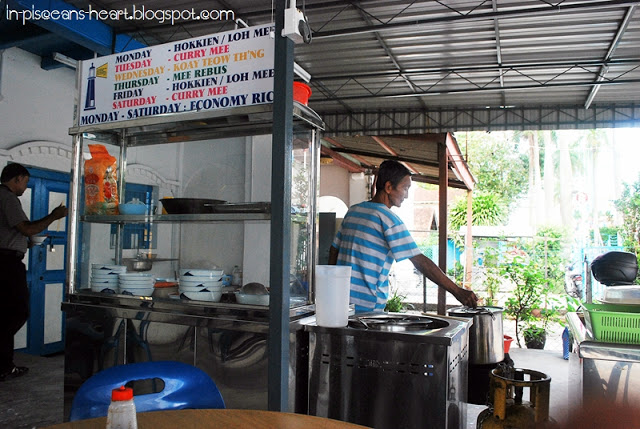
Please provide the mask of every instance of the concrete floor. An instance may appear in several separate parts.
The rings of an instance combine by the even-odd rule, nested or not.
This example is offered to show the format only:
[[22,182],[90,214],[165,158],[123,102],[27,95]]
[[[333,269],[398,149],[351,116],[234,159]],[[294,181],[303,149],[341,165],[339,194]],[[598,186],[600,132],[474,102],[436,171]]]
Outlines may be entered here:
[[17,365],[29,367],[29,372],[24,376],[11,380],[0,382],[0,428],[9,429],[37,428],[63,422],[63,393],[64,355],[60,354],[49,357],[34,356],[22,353],[16,353],[14,359]]
[[[15,362],[19,365],[30,367],[28,374],[20,378],[0,383],[0,428],[13,429],[25,429],[39,428],[63,422],[63,390],[64,358],[62,354],[49,357],[39,357],[16,352]],[[510,350],[510,356],[514,361],[516,367],[537,370],[551,376],[550,416],[557,421],[562,421],[566,418],[569,380],[569,362],[563,359],[561,350],[535,350],[521,349],[516,346]],[[476,429],[476,416],[487,407],[469,404],[467,415],[467,429]],[[555,345],[550,344],[551,349]]]

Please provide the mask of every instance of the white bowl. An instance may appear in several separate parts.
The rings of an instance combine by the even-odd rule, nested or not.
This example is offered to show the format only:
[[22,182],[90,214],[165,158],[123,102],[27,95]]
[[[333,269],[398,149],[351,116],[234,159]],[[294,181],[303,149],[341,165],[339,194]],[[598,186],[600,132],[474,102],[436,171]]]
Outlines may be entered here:
[[96,283],[116,283],[119,281],[118,277],[102,278],[98,278],[91,276],[90,281]]
[[212,281],[214,280],[206,281],[194,281],[183,279],[181,278],[179,282],[180,285],[191,286],[200,286],[214,288],[222,288],[222,281]]
[[241,304],[267,306],[269,305],[269,295],[264,295],[244,294],[236,291],[236,301]]
[[153,280],[153,278],[152,274],[142,273],[132,273],[126,272],[128,273],[120,273],[118,278],[122,281],[123,280],[141,280],[148,279]]
[[130,279],[119,279],[119,283],[121,284],[142,285],[152,285],[155,283],[153,279],[142,279],[138,280]]
[[194,276],[203,277],[216,278],[220,278],[224,274],[224,270],[220,269],[209,270],[199,269],[180,269],[180,276],[189,276],[187,277]]
[[90,286],[92,292],[101,292],[104,290],[110,290],[114,293],[118,292],[117,291],[117,286],[113,285],[111,286],[102,284],[98,285],[92,284]]
[[187,286],[181,285],[178,287],[179,291],[196,292],[203,291],[216,292],[220,291],[221,293],[221,288],[209,288],[201,286]]
[[223,292],[191,292],[181,291],[186,297],[192,300],[207,301],[212,302],[216,302],[220,301]]
[[96,263],[92,264],[92,270],[107,270],[119,272],[124,272],[126,271],[126,267],[125,265],[103,264],[94,264]]
[[116,282],[119,278],[117,273],[113,274],[106,274],[92,273],[91,276],[92,279],[111,280],[116,280]]
[[45,235],[35,235],[30,237],[31,242],[35,245],[41,245],[48,237]]
[[120,274],[124,273],[123,271],[107,270],[91,270],[91,274],[93,275],[104,276],[113,276],[117,277]]
[[206,282],[222,282],[222,276],[216,276],[212,277],[204,276],[190,276],[184,275],[179,277],[180,280],[184,280],[193,282],[197,281]]
[[153,287],[153,283],[125,283],[119,282],[118,286],[123,289],[144,289],[148,288]]
[[151,296],[154,290],[154,288],[153,287],[141,288],[125,288],[119,287],[118,289],[120,294],[130,294],[136,296]]

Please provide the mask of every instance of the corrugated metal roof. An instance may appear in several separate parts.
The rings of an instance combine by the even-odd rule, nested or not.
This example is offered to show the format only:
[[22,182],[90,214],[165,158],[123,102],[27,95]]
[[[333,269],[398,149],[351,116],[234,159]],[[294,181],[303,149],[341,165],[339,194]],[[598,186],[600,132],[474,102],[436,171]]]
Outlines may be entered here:
[[[328,121],[328,133],[351,133],[368,128],[367,122],[356,128],[354,118],[363,113],[377,116],[376,123],[384,122],[389,115],[426,116],[455,116],[455,128],[449,128],[449,122],[426,121],[420,132],[483,129],[526,128],[528,123],[537,128],[568,127],[623,125],[640,126],[640,56],[640,14],[637,0],[397,0],[325,1],[298,0],[297,6],[305,10],[313,35],[312,43],[295,45],[296,62],[311,74],[312,95],[308,104]],[[117,31],[132,35],[147,44],[157,44],[229,30],[238,24],[232,21],[186,21],[173,25],[168,22],[118,20],[109,22]],[[148,0],[143,5],[148,9],[233,10],[235,17],[252,26],[273,22],[273,1],[257,0]],[[68,0],[83,10],[91,4],[93,8],[110,10],[131,7],[130,1],[102,0],[97,4],[86,0]],[[581,119],[590,117],[595,108],[605,111],[625,112],[606,119],[586,122]],[[538,109],[547,109],[554,118],[572,110],[566,121],[550,121],[548,115],[538,115]],[[349,116],[351,124],[348,128],[330,120],[338,115]],[[488,109],[487,118],[477,121],[480,109]],[[504,109],[514,109],[512,114],[504,114]],[[523,120],[524,116],[538,119],[533,121]]]

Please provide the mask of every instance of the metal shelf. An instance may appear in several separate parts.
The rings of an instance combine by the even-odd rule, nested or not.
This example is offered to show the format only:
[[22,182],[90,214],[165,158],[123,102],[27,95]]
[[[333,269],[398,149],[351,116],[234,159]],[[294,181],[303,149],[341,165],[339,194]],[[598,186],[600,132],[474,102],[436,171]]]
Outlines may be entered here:
[[90,223],[119,224],[154,223],[204,222],[230,222],[253,221],[267,221],[271,219],[271,213],[213,213],[211,214],[200,214],[146,215],[88,215],[80,216],[80,221]]

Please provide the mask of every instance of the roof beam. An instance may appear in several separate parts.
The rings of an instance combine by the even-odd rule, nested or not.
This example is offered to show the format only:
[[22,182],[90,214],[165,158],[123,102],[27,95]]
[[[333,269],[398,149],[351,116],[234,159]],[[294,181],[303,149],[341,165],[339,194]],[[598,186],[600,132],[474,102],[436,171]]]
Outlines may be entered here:
[[[454,73],[460,74],[468,72],[491,71],[498,71],[508,69],[516,70],[521,69],[571,68],[574,67],[578,68],[595,67],[606,65],[627,65],[631,66],[640,65],[640,58],[629,58],[605,61],[601,60],[589,60],[577,61],[555,62],[517,63],[509,64],[487,64],[463,67],[449,68],[432,68],[403,70],[404,75],[416,75]],[[342,74],[320,74],[314,75],[314,79],[319,79],[324,81],[335,80],[354,79],[368,77],[392,77],[398,75],[398,72],[392,71],[385,71],[383,72],[373,72]]]
[[[496,57],[498,68],[497,68],[500,85],[500,87],[504,87],[504,76],[502,67],[501,46],[501,41],[499,24],[498,20],[499,18],[497,16],[493,18],[494,26],[494,30],[496,45]],[[495,13],[498,9],[497,4],[497,0],[492,0],[492,8]],[[504,91],[501,95],[502,105],[507,105]]]
[[[362,99],[377,99],[411,97],[436,96],[444,94],[457,94],[504,91],[517,91],[557,87],[555,88],[585,86],[606,85],[621,84],[635,84],[640,83],[640,79],[628,79],[626,80],[616,80],[597,82],[573,82],[551,83],[539,83],[524,85],[505,86],[504,88],[496,87],[472,87],[464,89],[449,90],[441,89],[436,89],[432,91],[425,91],[417,93],[379,94],[372,94],[340,97],[344,101]],[[321,99],[315,98],[314,102],[319,103],[323,102],[334,101],[333,99]]]
[[[373,140],[377,143],[390,154],[395,157],[398,157],[398,153],[394,150],[379,137],[377,136],[371,136]],[[414,167],[410,164],[406,162],[401,162],[414,174],[419,174],[419,171]]]
[[[415,84],[411,81],[410,77],[404,74],[404,70],[399,63],[396,57],[380,34],[376,32],[374,35],[376,39],[384,51],[387,56],[391,61],[397,70],[399,74],[408,86],[413,92],[418,92],[418,89]],[[358,11],[361,17],[368,25],[372,25],[372,22],[368,15],[364,13],[360,7],[358,7]],[[421,104],[423,108],[427,106],[422,99],[418,99]]]
[[[127,35],[115,34],[113,28],[105,24],[95,17],[89,18],[89,13],[60,0],[9,0],[9,4],[12,9],[24,13],[26,18],[35,11],[47,11],[60,17],[59,19],[31,19],[30,22],[101,55],[109,55],[113,53],[127,51],[147,46]],[[82,16],[86,17],[80,20]]]
[[506,9],[493,12],[480,12],[468,14],[457,14],[437,17],[374,25],[369,25],[352,28],[344,28],[332,31],[316,32],[312,36],[316,40],[335,37],[343,37],[358,34],[363,34],[375,32],[382,32],[409,29],[413,31],[418,27],[448,22],[461,21],[486,20],[492,19],[495,17],[506,17],[523,16],[554,11],[561,13],[570,10],[598,10],[625,5],[634,5],[639,2],[636,0],[605,0],[601,1],[595,1],[586,3],[580,2],[569,4],[554,5],[542,2],[543,6]]
[[[324,136],[322,139],[328,142],[334,146],[335,147],[339,148],[343,148],[345,147],[334,139],[333,138]],[[363,158],[359,156],[356,155],[352,157],[362,165],[368,165],[368,162]]]
[[358,173],[363,172],[367,169],[358,165],[347,159],[333,150],[325,146],[321,146],[321,154],[326,155],[331,157],[337,165],[348,170],[349,172],[354,173]]
[[470,171],[466,162],[463,157],[458,145],[451,133],[447,133],[446,136],[445,142],[450,163],[452,164],[454,172],[458,177],[466,186],[468,190],[473,190],[476,182]]
[[[628,8],[624,18],[620,25],[616,34],[605,56],[603,61],[605,64],[601,66],[596,82],[602,82],[607,74],[609,67],[606,63],[610,60],[618,46],[623,35],[628,27],[634,12],[636,6],[633,5]],[[584,106],[585,110],[589,108],[601,85],[594,85],[591,89]]]

